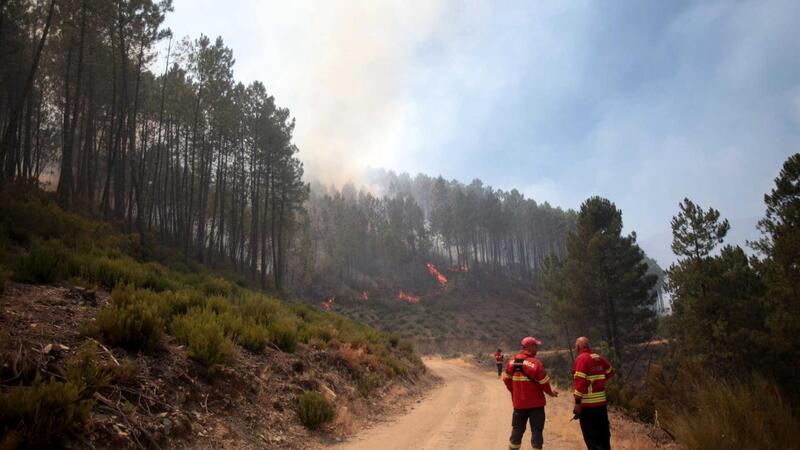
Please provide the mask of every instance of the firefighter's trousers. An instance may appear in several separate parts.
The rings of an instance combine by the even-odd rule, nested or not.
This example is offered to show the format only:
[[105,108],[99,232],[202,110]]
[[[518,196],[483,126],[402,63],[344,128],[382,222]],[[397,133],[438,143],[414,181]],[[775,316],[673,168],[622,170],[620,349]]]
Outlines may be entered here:
[[588,450],[610,450],[610,432],[607,408],[606,406],[599,406],[595,407],[583,407],[580,417],[580,425],[585,443]]
[[526,424],[529,420],[532,433],[532,448],[541,450],[543,442],[543,430],[545,422],[545,412],[544,407],[529,409],[514,409],[512,417],[512,432],[509,447],[512,450],[521,448],[522,438],[526,428]]

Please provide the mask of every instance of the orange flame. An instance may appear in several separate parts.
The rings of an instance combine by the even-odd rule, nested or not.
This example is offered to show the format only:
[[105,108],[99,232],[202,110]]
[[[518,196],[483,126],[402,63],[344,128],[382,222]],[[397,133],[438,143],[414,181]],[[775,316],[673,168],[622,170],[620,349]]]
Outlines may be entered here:
[[323,310],[327,311],[331,311],[335,298],[334,296],[328,296],[321,304]]
[[436,278],[440,286],[444,288],[447,284],[447,280],[437,269],[435,265],[431,263],[427,263],[426,265],[429,273]]
[[405,301],[411,304],[415,304],[420,302],[420,297],[407,294],[401,289],[400,289],[397,296],[399,300]]
[[369,299],[369,297],[367,291],[362,291],[361,296],[360,294],[360,299],[364,301],[370,300]]

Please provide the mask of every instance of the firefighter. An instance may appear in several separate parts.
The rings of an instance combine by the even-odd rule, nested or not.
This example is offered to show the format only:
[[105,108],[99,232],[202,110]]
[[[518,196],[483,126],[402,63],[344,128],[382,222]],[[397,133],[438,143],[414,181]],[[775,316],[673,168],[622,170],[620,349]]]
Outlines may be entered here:
[[605,383],[613,376],[613,368],[603,357],[590,350],[588,337],[579,337],[575,343],[576,357],[573,368],[574,388],[574,395],[575,403],[573,412],[579,419],[580,425],[584,440],[588,450],[610,450],[610,434],[605,387]]
[[545,408],[546,401],[544,394],[554,397],[558,397],[558,392],[552,389],[549,383],[549,378],[542,363],[535,356],[541,342],[532,337],[525,337],[521,342],[522,351],[507,363],[503,376],[503,380],[506,386],[511,393],[513,406],[512,429],[509,446],[510,450],[521,448],[522,438],[526,428],[526,422],[530,422],[532,434],[532,448],[541,450],[543,443],[543,430],[545,422]]
[[497,349],[497,350],[493,355],[496,361],[496,362],[498,377],[500,377],[502,373],[505,358],[501,350],[502,349]]

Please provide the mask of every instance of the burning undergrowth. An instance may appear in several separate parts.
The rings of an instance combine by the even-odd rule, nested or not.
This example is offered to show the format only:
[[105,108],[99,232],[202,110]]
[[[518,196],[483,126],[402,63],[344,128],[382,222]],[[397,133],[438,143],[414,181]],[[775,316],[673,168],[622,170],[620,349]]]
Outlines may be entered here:
[[416,304],[420,302],[420,298],[421,297],[412,295],[405,293],[401,288],[398,292],[397,296],[398,300],[400,300],[406,302],[410,304]]
[[446,288],[448,281],[446,277],[440,273],[435,265],[429,262],[426,265],[428,273],[436,279],[441,288]]
[[[358,278],[353,288],[343,285],[329,291],[336,294],[335,311],[364,322],[413,342],[417,350],[423,353],[448,353],[455,350],[482,351],[486,348],[506,348],[517,343],[520,336],[535,333],[533,328],[538,320],[540,305],[529,287],[513,281],[499,273],[468,265],[431,264],[416,266],[419,271],[396,280],[372,280],[365,282],[366,278]],[[440,284],[436,271],[447,281],[445,285]],[[364,300],[363,292],[368,292],[368,301]]]

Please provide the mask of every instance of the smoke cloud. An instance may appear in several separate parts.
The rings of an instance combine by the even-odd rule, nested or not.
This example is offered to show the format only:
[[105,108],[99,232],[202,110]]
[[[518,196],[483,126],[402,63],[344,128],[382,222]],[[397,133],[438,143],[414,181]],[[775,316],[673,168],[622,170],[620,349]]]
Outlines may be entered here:
[[403,2],[378,0],[369,2],[304,0],[288,2],[249,0],[235,2],[223,8],[214,0],[178,0],[167,24],[177,36],[221,35],[236,57],[236,78],[245,81],[262,80],[281,106],[289,107],[297,121],[295,139],[309,179],[339,185],[351,180],[359,180],[366,167],[390,167],[402,154],[415,108],[404,80],[412,65],[408,63],[416,48],[427,39],[442,20],[446,6],[443,0],[419,2],[412,7]]

